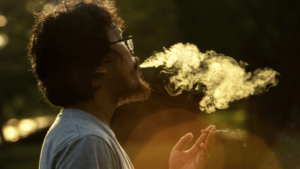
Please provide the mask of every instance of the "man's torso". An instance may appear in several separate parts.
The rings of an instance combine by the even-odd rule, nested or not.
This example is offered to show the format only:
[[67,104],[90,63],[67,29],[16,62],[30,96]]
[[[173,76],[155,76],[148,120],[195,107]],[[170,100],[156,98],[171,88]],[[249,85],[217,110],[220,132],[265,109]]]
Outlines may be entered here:
[[40,169],[65,169],[70,168],[74,169],[86,168],[123,169],[132,169],[133,167],[129,158],[119,144],[110,128],[94,116],[84,111],[75,109],[63,109],[49,130],[43,144],[40,160]]

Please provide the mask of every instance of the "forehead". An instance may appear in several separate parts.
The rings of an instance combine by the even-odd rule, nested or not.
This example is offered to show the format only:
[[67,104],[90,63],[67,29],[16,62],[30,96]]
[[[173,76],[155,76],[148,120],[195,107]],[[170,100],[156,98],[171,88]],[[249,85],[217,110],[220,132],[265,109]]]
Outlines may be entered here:
[[109,32],[116,35],[122,35],[122,30],[120,28],[116,27],[112,28],[109,28],[108,32]]
[[121,34],[122,36],[122,30],[119,28],[117,28],[117,29],[120,35]]
[[122,31],[121,29],[117,27],[112,27],[114,28],[108,28],[107,32],[108,34],[109,40],[112,42],[118,40],[120,40],[122,37]]

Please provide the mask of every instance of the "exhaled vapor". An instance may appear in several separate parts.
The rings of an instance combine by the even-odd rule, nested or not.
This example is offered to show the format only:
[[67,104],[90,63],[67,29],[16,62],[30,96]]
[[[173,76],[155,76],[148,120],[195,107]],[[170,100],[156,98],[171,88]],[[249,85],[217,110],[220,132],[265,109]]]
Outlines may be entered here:
[[200,52],[196,46],[192,44],[185,44],[179,43],[174,45],[168,49],[164,48],[164,52],[157,53],[146,60],[139,66],[143,68],[150,67],[157,67],[161,66],[163,68],[162,72],[169,75],[168,81],[166,84],[166,88],[169,94],[173,96],[180,95],[182,91],[195,92],[203,92],[204,96],[199,105],[200,110],[210,113],[216,111],[216,109],[223,109],[228,108],[230,102],[248,97],[248,96],[262,93],[275,86],[279,83],[275,76],[280,74],[271,68],[257,69],[253,73],[244,71],[247,63],[241,61],[240,63],[228,56],[223,55],[211,50],[204,53]]

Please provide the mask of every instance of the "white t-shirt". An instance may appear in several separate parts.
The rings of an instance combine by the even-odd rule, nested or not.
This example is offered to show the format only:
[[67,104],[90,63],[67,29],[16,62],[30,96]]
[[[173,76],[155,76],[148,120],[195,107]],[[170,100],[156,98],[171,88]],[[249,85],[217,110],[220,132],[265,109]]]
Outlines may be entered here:
[[81,110],[75,109],[63,109],[58,115],[55,121],[49,130],[45,138],[42,148],[39,167],[41,169],[132,169],[134,168],[129,158],[118,142],[112,130],[96,117],[91,114]]

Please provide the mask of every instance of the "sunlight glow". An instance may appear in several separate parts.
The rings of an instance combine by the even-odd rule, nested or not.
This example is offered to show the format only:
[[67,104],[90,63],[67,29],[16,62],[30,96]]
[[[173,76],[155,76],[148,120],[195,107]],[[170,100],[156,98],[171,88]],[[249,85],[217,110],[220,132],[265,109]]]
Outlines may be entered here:
[[0,49],[4,48],[7,44],[9,40],[8,36],[5,34],[4,33],[0,33]]
[[54,5],[52,3],[48,3],[44,5],[43,8],[44,11],[50,11],[54,9]]
[[[13,118],[7,121],[5,125],[3,127],[3,132],[4,138],[6,141],[13,142],[17,141],[21,138],[24,138],[28,136],[33,133],[37,132],[37,131],[45,128],[51,126],[51,125],[55,119],[55,117],[47,116],[40,116],[30,119],[24,119],[20,120]],[[0,143],[1,145],[1,141],[0,139]]]
[[8,125],[15,126],[17,126],[19,122],[17,119],[13,118],[9,120],[5,123]]
[[19,140],[20,136],[19,138],[19,133],[16,127],[8,125],[6,126],[4,126],[3,130],[3,134],[6,141],[14,142]]
[[40,116],[42,117],[37,117],[33,119],[35,120],[37,124],[37,128],[40,129],[41,129],[45,128],[49,126],[53,123],[54,119],[53,117],[47,116]]
[[37,124],[35,120],[29,119],[24,119],[20,121],[18,125],[18,129],[21,137],[25,137],[32,133],[34,133],[37,129]]
[[2,27],[6,26],[7,22],[7,20],[5,16],[4,15],[0,15],[0,27]]

